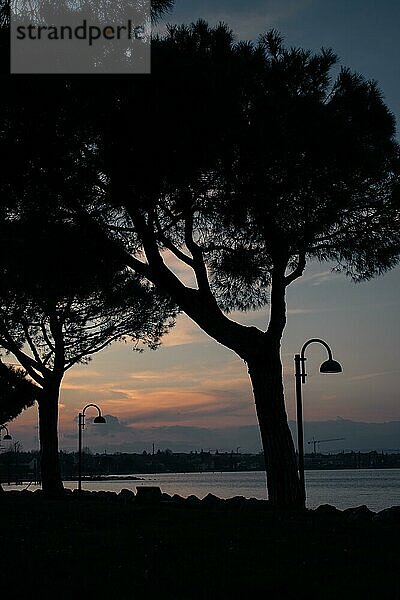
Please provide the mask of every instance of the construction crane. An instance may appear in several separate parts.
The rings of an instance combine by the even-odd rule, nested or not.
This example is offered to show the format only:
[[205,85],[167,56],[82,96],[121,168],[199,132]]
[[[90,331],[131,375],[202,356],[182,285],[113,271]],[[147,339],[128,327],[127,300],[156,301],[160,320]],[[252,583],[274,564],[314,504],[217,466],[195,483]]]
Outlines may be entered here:
[[320,440],[316,440],[314,436],[313,435],[313,439],[310,441],[308,441],[308,444],[313,444],[313,453],[316,454],[316,448],[317,444],[325,442],[336,441],[344,440],[346,438],[333,438]]

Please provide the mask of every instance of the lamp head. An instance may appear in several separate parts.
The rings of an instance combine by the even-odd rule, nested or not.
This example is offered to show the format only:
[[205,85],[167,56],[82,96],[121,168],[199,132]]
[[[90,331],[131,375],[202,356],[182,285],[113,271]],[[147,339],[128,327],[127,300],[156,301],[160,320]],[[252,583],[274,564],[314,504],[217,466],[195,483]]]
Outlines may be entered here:
[[13,437],[9,434],[5,434],[7,435],[4,435],[3,439],[6,440],[11,440],[12,438]]
[[328,359],[321,364],[320,368],[320,372],[325,374],[330,373],[340,373],[342,372],[342,368],[339,362],[335,360],[331,359]]
[[103,416],[99,415],[98,416],[94,418],[93,423],[97,424],[102,423],[106,423],[106,419]]

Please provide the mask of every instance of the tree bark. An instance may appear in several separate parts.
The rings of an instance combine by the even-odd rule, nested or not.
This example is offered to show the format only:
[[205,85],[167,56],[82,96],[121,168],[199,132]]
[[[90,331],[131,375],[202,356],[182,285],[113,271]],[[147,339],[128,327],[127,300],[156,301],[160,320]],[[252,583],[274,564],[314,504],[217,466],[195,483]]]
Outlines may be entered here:
[[298,473],[295,449],[291,433],[288,424],[284,400],[284,393],[282,377],[282,367],[279,348],[263,343],[256,354],[252,350],[252,357],[247,362],[249,375],[251,380],[263,447],[266,469],[268,496],[271,503],[282,508],[304,508],[304,503]]
[[61,382],[61,378],[53,378],[49,381],[46,381],[43,387],[43,391],[38,401],[39,411],[39,426],[40,454],[42,489],[45,494],[52,497],[56,497],[62,495],[64,490],[61,473],[58,450],[58,405]]

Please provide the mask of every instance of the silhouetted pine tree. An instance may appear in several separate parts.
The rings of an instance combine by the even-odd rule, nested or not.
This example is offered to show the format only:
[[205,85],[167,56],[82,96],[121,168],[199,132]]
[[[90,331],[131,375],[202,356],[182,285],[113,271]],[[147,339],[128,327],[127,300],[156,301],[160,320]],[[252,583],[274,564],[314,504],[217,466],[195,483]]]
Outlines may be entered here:
[[[399,207],[399,156],[393,116],[384,103],[378,85],[344,68],[338,71],[335,53],[324,49],[315,54],[298,48],[286,49],[275,30],[261,37],[257,43],[235,43],[232,32],[223,24],[213,29],[202,21],[191,26],[173,27],[165,38],[153,41],[152,76],[137,83],[121,81],[100,106],[90,108],[97,115],[92,134],[97,131],[99,169],[105,179],[109,213],[101,216],[108,241],[114,236],[112,207],[119,206],[124,227],[132,230],[132,242],[146,256],[147,264],[125,246],[125,263],[171,295],[182,310],[206,332],[245,361],[252,384],[265,455],[269,497],[275,505],[302,506],[295,452],[285,409],[280,346],[286,322],[286,288],[302,276],[308,260],[331,261],[354,280],[369,279],[397,265],[400,246]],[[227,316],[230,311],[261,308],[269,304],[269,319],[264,329],[243,326]],[[183,284],[161,259],[166,248],[196,279],[196,289]]]
[[[337,57],[329,50],[312,53],[298,48],[286,49],[279,35],[273,30],[254,43],[236,42],[233,33],[224,25],[213,28],[201,21],[190,26],[171,27],[165,37],[153,39],[151,76],[107,78],[70,78],[37,91],[29,82],[17,81],[2,98],[3,142],[8,147],[1,193],[6,202],[18,204],[21,197],[43,206],[42,185],[54,184],[54,199],[58,199],[60,175],[65,182],[63,200],[70,208],[70,216],[102,238],[104,247],[135,272],[171,296],[180,308],[209,335],[236,353],[246,363],[251,380],[264,448],[269,496],[274,505],[302,506],[294,447],[285,410],[280,346],[286,323],[286,289],[302,276],[308,260],[332,261],[355,280],[368,279],[397,265],[399,254],[399,153],[395,138],[395,123],[376,84],[346,69],[339,70]],[[228,316],[229,311],[259,308],[269,305],[269,319],[264,328],[246,327]],[[195,278],[196,286],[186,286],[164,260],[166,250]],[[21,106],[18,98],[29,96],[29,102]]]
[[102,256],[101,249],[90,235],[85,236],[85,231],[64,223],[51,221],[49,213],[26,213],[2,221],[0,229],[1,252],[0,265],[0,346],[15,357],[40,389],[36,399],[38,403],[42,482],[43,490],[49,494],[56,494],[63,490],[58,459],[58,400],[63,377],[67,370],[78,363],[87,363],[92,355],[117,340],[128,340],[135,349],[140,351],[146,346],[156,350],[162,336],[171,327],[175,311],[170,301],[156,293],[154,289],[124,268],[118,269],[116,263]]

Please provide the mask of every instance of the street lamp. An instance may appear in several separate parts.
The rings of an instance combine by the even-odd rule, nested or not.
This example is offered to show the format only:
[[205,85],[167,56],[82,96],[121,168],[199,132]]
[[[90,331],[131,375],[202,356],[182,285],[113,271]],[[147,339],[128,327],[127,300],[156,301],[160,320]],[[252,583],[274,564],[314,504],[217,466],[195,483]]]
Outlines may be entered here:
[[304,343],[300,354],[296,354],[294,358],[295,364],[296,401],[297,411],[297,426],[298,448],[298,469],[302,495],[304,505],[306,498],[306,494],[304,470],[304,446],[303,423],[302,392],[302,386],[306,381],[305,361],[306,363],[305,352],[306,348],[312,343],[318,343],[323,345],[326,349],[328,353],[328,359],[321,364],[320,368],[320,372],[325,374],[332,373],[338,373],[342,372],[342,368],[339,362],[333,359],[331,349],[325,341],[317,338],[313,338]]
[[7,426],[3,424],[4,425],[0,425],[0,438],[1,436],[1,432],[3,429],[7,432],[6,433],[3,438],[5,440],[11,440],[12,438],[12,437],[9,433]]
[[[1,426],[0,424],[0,448],[2,447],[1,444],[1,439],[8,440],[11,440],[12,438],[12,437],[9,433],[8,429],[6,425],[2,424]],[[6,431],[6,434],[1,438],[1,431],[4,430]]]
[[[1,447],[1,431],[5,429],[6,433],[3,437],[2,439],[5,440],[11,440],[12,438],[6,425],[2,424],[1,426],[0,424],[0,449]],[[8,457],[7,462],[8,483],[9,486],[10,484],[10,457]]]
[[78,416],[78,490],[81,491],[82,469],[82,431],[85,426],[85,412],[89,407],[93,407],[97,409],[98,415],[94,418],[93,423],[97,424],[102,423],[106,423],[106,419],[102,416],[100,408],[95,404],[87,404],[83,409]]

